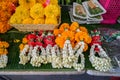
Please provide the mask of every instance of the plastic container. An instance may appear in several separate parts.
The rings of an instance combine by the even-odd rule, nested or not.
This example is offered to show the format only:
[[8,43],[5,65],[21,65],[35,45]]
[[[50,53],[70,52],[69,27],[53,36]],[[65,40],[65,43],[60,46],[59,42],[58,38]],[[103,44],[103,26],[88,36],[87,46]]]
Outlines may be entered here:
[[[84,5],[79,4],[74,2],[73,5],[73,15],[76,17],[84,19],[87,19],[87,15],[85,10],[83,6]],[[76,7],[77,5],[82,7],[84,12],[86,13],[84,15],[86,16],[78,15],[76,13]]]
[[105,12],[106,14],[106,11],[103,7],[98,1],[94,1],[94,3],[103,11],[95,14],[90,13],[88,3],[88,1],[86,1],[82,3],[85,9],[87,14],[88,14],[88,16],[92,17],[104,14]]
[[109,24],[115,24],[116,23],[118,18],[120,15],[120,0],[99,0],[99,1],[104,8],[105,8],[107,12],[106,13],[102,15],[104,20],[103,19],[102,23]]

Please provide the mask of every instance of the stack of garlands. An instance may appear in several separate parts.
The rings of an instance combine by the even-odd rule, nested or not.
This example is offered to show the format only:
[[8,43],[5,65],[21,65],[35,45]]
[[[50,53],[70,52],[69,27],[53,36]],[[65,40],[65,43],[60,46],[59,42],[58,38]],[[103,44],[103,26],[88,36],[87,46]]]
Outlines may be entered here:
[[7,53],[8,55],[7,47],[8,49],[9,45],[8,43],[4,41],[0,41],[0,68],[2,68],[6,67],[8,60]]
[[22,42],[19,47],[20,49],[20,54],[19,58],[20,56],[20,61],[19,63],[24,65],[29,61],[31,61],[29,62],[33,65],[31,66],[40,67],[42,63],[44,64],[51,63],[52,57],[51,50],[52,52],[52,47],[54,47],[55,43],[55,37],[52,33],[51,31],[36,31],[32,33],[27,35],[23,38]]
[[[62,55],[62,61],[60,62],[63,62],[58,64],[62,64],[63,67],[69,68],[73,67],[75,69],[79,71],[83,70],[85,66],[85,62],[84,55],[82,53],[88,49],[88,44],[91,43],[91,37],[90,37],[86,28],[82,26],[78,26],[80,25],[76,22],[74,22],[70,25],[67,23],[63,23],[60,27],[59,29],[55,29],[54,32],[54,34],[56,37],[55,41],[58,46],[60,47],[62,52],[61,51]],[[79,55],[81,58],[81,63],[78,63]]]
[[14,13],[15,9],[15,7],[13,3],[9,0],[3,0],[1,1],[0,2],[0,33],[4,33],[8,30],[12,28],[11,27],[8,23],[8,21],[13,13]]
[[54,25],[58,24],[58,20],[60,17],[60,6],[58,4],[58,0],[19,0],[19,6],[17,7],[15,12],[11,18],[10,21],[11,24],[56,24]]

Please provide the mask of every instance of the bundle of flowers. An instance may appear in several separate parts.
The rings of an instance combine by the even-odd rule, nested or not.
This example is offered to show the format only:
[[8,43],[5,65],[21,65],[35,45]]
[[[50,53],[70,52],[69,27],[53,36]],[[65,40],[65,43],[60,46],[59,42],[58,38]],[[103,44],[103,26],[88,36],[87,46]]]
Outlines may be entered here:
[[[70,25],[67,23],[63,23],[60,27],[59,29],[55,29],[54,32],[54,34],[56,37],[55,41],[57,45],[61,48],[61,55],[62,55],[61,57],[62,61],[60,62],[63,62],[58,64],[62,64],[63,67],[68,68],[72,68],[72,67],[77,70],[80,71],[84,69],[85,65],[85,59],[83,54],[82,53],[88,49],[88,44],[91,43],[91,37],[90,37],[86,28],[82,26],[78,26],[80,25],[76,22],[74,22]],[[77,63],[79,62],[78,60],[80,56],[81,58],[81,63]]]
[[58,21],[60,17],[60,6],[58,4],[58,0],[19,0],[19,5],[16,9],[15,13],[13,15],[10,19],[10,23],[13,24],[54,24],[54,25],[58,24]]
[[4,41],[0,41],[0,68],[2,68],[6,67],[8,60],[7,53],[8,55],[7,47],[8,49],[9,45],[8,43]]
[[20,56],[20,61],[19,63],[24,65],[30,61],[30,63],[33,65],[31,66],[40,67],[42,63],[44,64],[51,63],[52,57],[52,53],[51,55],[52,51],[51,53],[53,46],[54,48],[55,42],[55,37],[52,33],[51,31],[36,31],[32,33],[27,35],[23,38],[22,42],[19,47],[20,49],[20,53],[19,58]]
[[[8,21],[13,13],[14,13],[15,10],[15,7],[14,4],[12,3],[13,1],[10,0],[2,0],[2,1],[0,1],[0,33],[4,33],[7,32],[9,29],[11,29],[11,26],[8,24]],[[15,0],[14,1],[15,1]]]
[[[92,32],[92,39],[90,53],[89,59],[92,65],[96,70],[103,71],[105,72],[110,70],[112,67],[111,63],[111,59],[110,58],[102,47],[101,37],[100,36],[100,32],[96,30],[95,30],[93,31]],[[97,52],[99,56],[94,55],[96,54]]]

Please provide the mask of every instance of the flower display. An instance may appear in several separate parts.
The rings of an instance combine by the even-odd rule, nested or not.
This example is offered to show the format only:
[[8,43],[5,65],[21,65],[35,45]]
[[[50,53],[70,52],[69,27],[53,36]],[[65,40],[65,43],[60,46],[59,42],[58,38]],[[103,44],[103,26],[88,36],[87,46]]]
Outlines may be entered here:
[[58,6],[58,1],[56,0],[19,0],[19,6],[16,8],[15,12],[10,19],[10,24],[54,24],[54,25],[58,24],[60,16],[61,10],[59,4]]
[[8,51],[7,48],[9,47],[9,43],[8,43],[5,41],[0,41],[0,68],[3,68],[7,66],[8,58],[7,53],[8,55]]
[[[96,70],[105,72],[110,70],[111,68],[112,70],[111,60],[107,54],[106,53],[104,49],[102,48],[100,38],[100,32],[96,30],[95,30],[93,31],[92,32],[92,39],[90,52],[89,59],[92,65]],[[100,57],[95,56],[95,52],[96,54],[97,52]]]
[[22,42],[19,47],[20,49],[20,54],[19,58],[20,56],[20,61],[19,63],[24,65],[30,61],[30,63],[33,65],[31,66],[39,67],[42,65],[40,64],[45,64],[50,63],[52,59],[51,50],[54,45],[55,45],[55,38],[53,34],[52,35],[51,31],[33,31],[35,32],[26,35],[22,40]]
[[[81,26],[78,26],[80,25],[76,22],[74,22],[70,25],[67,23],[65,23],[61,24],[59,29],[55,29],[54,32],[54,34],[56,37],[55,41],[57,45],[61,48],[62,60],[63,67],[69,68],[73,67],[75,69],[79,71],[83,70],[85,66],[85,62],[84,55],[83,56],[82,52],[87,50],[88,48],[88,44],[90,44],[92,39],[91,38],[88,33],[87,29],[85,27]],[[78,63],[79,55],[81,59],[81,63]]]

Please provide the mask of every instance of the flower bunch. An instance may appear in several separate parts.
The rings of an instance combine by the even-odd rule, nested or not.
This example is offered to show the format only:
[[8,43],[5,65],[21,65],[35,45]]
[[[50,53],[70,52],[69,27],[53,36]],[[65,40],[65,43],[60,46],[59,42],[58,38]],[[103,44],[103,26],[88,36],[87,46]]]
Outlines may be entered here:
[[9,0],[3,0],[1,1],[0,2],[0,33],[4,33],[8,31],[10,28],[11,30],[11,27],[8,23],[8,21],[13,13],[14,13],[15,9],[15,5]]
[[[55,38],[51,31],[33,31],[35,32],[26,35],[23,39],[22,44],[20,44],[20,51],[21,49],[20,53],[21,51],[20,56],[20,62],[18,63],[25,65],[30,59],[31,57],[31,61],[30,62],[32,65],[33,66],[39,67],[41,64],[41,63],[45,64],[49,62],[51,62],[52,57],[51,53],[51,49],[55,44]],[[24,55],[24,60],[23,58]]]
[[[63,66],[69,68],[73,67],[78,70],[82,70],[84,67],[84,54],[83,56],[82,52],[87,50],[88,48],[88,44],[91,43],[91,37],[90,37],[86,28],[82,26],[78,26],[80,25],[76,22],[74,22],[70,25],[67,23],[63,23],[60,27],[59,29],[55,29],[54,32],[54,34],[56,37],[55,41],[58,46],[62,49],[62,53],[63,57],[62,55],[63,60],[62,62]],[[81,58],[81,64],[76,63],[78,62],[79,55]]]
[[[90,53],[89,59],[93,67],[95,67],[96,70],[103,71],[105,72],[110,70],[112,68],[111,61],[111,60],[104,50],[101,45],[102,44],[100,38],[100,32],[96,30],[92,31],[92,39]],[[95,56],[95,52],[96,54],[97,52],[100,57]]]
[[56,24],[54,25],[58,24],[58,20],[60,16],[60,6],[58,4],[58,0],[19,0],[19,5],[16,9],[15,13],[13,15],[10,19],[10,23],[13,24]]
[[8,43],[4,41],[0,41],[0,68],[2,68],[6,67],[7,61],[8,63],[8,59],[7,55],[8,53],[7,48],[9,47],[9,43]]

